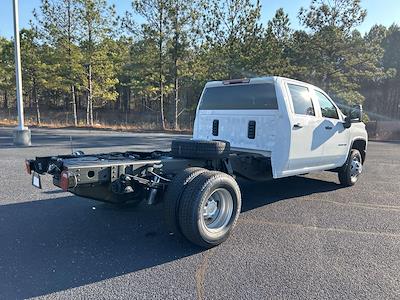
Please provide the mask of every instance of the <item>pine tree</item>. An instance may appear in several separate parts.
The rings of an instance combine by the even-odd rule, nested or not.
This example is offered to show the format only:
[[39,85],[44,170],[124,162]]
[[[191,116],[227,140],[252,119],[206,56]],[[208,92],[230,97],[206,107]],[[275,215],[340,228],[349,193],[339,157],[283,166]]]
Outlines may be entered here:
[[14,51],[12,42],[4,38],[0,37],[0,89],[3,93],[4,102],[3,103],[3,107],[5,110],[9,108],[10,103],[10,99],[12,95],[10,92],[14,90],[15,82],[15,78],[14,59],[13,55]]
[[337,0],[333,1],[313,0],[309,8],[300,10],[299,17],[303,25],[312,31],[309,35],[301,31],[295,34],[295,44],[292,49],[292,59],[299,67],[300,72],[296,75],[301,79],[314,83],[336,96],[337,100],[347,103],[363,103],[364,97],[359,93],[360,80],[366,80],[376,76],[384,76],[382,68],[377,65],[384,51],[379,47],[371,47],[354,27],[362,23],[367,12],[361,8],[359,0]]
[[158,82],[158,93],[161,129],[166,129],[164,111],[164,100],[166,92],[165,81],[165,76],[166,44],[168,32],[167,30],[168,2],[164,0],[134,0],[132,4],[134,11],[140,15],[145,19],[146,23],[142,25],[142,34],[148,37],[147,42],[155,42],[157,49],[157,61],[156,63],[158,68],[157,72]]
[[229,0],[225,1],[217,1],[206,4],[206,14],[204,17],[204,21],[206,43],[204,45],[205,49],[209,51],[208,59],[208,63],[211,67],[209,71],[211,78],[230,78],[253,75],[253,70],[250,68],[252,56],[252,51],[259,40],[260,35],[262,31],[262,27],[259,22],[261,6],[258,0],[254,3],[249,0]]
[[196,42],[196,39],[200,37],[200,33],[196,26],[200,18],[201,10],[202,6],[200,1],[170,0],[168,3],[168,21],[167,23],[171,33],[169,44],[168,42],[169,53],[171,57],[171,79],[173,83],[174,97],[174,128],[178,129],[179,126],[178,121],[179,116],[183,111],[179,112],[179,103],[181,102],[179,92],[179,85],[182,85],[185,78],[189,77],[187,65],[189,60],[190,47]]
[[62,78],[60,89],[67,93],[70,93],[72,111],[73,113],[74,125],[78,126],[77,111],[77,102],[76,100],[77,90],[81,89],[84,75],[84,70],[82,64],[82,53],[77,45],[79,41],[79,28],[81,25],[79,10],[76,0],[55,0],[57,1],[42,0],[39,11],[34,11],[34,15],[37,21],[36,30],[38,30],[40,39],[48,45],[57,49],[53,64],[60,67],[58,69],[59,74]]
[[110,59],[113,55],[110,45],[116,23],[115,8],[108,6],[106,0],[79,0],[78,9],[82,24],[80,27],[79,39],[84,58],[84,65],[87,71],[86,84],[87,93],[86,116],[86,121],[87,125],[93,126],[94,122],[93,117],[93,111],[94,101],[100,102],[99,105],[104,105],[104,101],[113,101],[117,99],[116,85],[118,81],[117,75]]
[[291,44],[293,32],[290,26],[289,18],[282,8],[277,10],[273,18],[269,21],[260,41],[257,45],[257,50],[252,55],[254,62],[256,74],[261,75],[274,75],[290,77],[293,75],[293,67],[290,62],[288,54]]
[[37,38],[38,34],[34,29],[23,29],[20,34],[21,38],[21,56],[22,66],[23,86],[23,90],[32,105],[29,106],[35,106],[36,120],[37,124],[41,125],[40,100],[40,95],[46,91],[57,90],[62,84],[62,78],[56,75],[58,71],[54,72],[54,66],[53,62],[55,55],[54,49],[46,45],[40,45]]

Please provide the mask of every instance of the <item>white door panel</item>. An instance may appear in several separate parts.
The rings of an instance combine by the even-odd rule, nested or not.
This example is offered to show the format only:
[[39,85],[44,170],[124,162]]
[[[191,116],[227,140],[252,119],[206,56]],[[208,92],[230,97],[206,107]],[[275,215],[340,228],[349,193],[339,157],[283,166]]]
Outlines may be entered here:
[[347,156],[348,143],[349,139],[349,131],[345,129],[342,122],[338,120],[329,119],[325,119],[323,123],[325,131],[323,136],[325,140],[323,150],[323,154],[324,160],[327,164],[331,164],[337,166],[343,161],[343,157]]
[[343,122],[336,106],[332,100],[321,90],[315,89],[313,94],[316,103],[318,107],[319,113],[321,116],[321,126],[317,128],[316,133],[320,138],[318,140],[318,144],[323,145],[323,159],[324,165],[328,165],[333,167],[337,167],[341,165],[347,155],[348,150],[349,131],[344,128]]
[[316,129],[320,126],[321,119],[316,115],[315,109],[315,105],[310,92],[310,87],[306,85],[302,85],[288,81],[287,84],[287,93],[292,105],[291,120],[291,134],[288,166],[286,173],[291,175],[295,174],[299,174],[306,171],[306,169],[311,167],[315,168],[320,166],[323,153],[323,145],[318,141],[319,137],[316,133]]
[[314,140],[319,137],[315,134],[315,130],[319,125],[319,120],[315,117],[311,116],[307,116],[295,115],[293,118],[293,125],[291,135],[291,141],[289,159],[289,170],[293,171],[294,170],[303,169],[309,167],[319,166],[321,163],[321,157],[323,153],[323,146]]

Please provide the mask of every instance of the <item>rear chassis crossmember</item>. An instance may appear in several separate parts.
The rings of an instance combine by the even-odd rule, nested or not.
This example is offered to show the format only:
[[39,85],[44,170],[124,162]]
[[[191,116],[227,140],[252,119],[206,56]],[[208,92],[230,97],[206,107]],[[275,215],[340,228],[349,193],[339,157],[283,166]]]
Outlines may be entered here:
[[228,173],[232,173],[228,160],[209,160],[178,158],[172,157],[169,152],[156,151],[150,152],[136,152],[128,151],[86,155],[81,152],[69,155],[65,155],[42,157],[37,157],[33,160],[26,160],[27,173],[35,172],[41,175],[48,174],[53,176],[53,184],[76,195],[104,202],[121,203],[138,198],[147,199],[148,204],[155,204],[157,195],[161,195],[173,177],[183,169],[195,166],[215,170],[223,170]]

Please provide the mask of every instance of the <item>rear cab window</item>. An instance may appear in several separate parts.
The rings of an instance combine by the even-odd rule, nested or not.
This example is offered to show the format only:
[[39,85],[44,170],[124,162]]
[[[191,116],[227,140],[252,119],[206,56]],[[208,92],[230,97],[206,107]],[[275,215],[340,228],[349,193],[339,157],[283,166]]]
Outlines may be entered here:
[[277,110],[278,108],[277,98],[274,83],[241,84],[210,87],[206,88],[202,96],[199,108],[201,110]]
[[288,87],[292,100],[294,112],[295,114],[302,115],[315,116],[315,112],[312,100],[309,89],[307,87],[295,84],[287,83]]

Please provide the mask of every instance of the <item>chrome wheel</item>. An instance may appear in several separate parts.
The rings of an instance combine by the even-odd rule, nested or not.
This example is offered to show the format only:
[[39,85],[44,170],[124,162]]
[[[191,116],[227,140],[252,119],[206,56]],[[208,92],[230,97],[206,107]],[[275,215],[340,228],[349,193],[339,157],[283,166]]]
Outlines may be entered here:
[[352,159],[350,166],[350,175],[352,180],[356,180],[359,175],[361,174],[362,170],[362,159],[360,155],[355,155]]
[[215,190],[205,202],[202,211],[201,226],[210,232],[219,232],[227,227],[231,219],[233,212],[234,205],[232,195],[226,188],[220,188]]

